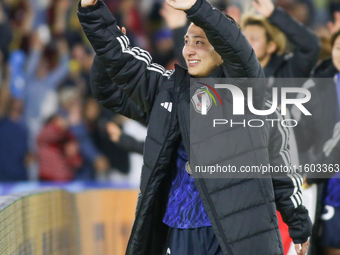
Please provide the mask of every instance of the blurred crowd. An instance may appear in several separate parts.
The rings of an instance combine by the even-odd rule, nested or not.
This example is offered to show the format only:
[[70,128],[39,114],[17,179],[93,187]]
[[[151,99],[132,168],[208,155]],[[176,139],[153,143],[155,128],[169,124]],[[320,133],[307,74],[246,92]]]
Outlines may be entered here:
[[[127,133],[131,130],[143,135],[137,135],[138,140],[145,138],[145,127],[128,121],[112,112],[104,109],[91,97],[90,82],[90,71],[93,60],[94,53],[84,36],[76,15],[78,2],[67,0],[10,0],[0,2],[0,160],[0,182],[7,182],[33,180],[59,181],[80,180],[105,180],[127,176],[132,168],[128,152],[109,140],[106,126],[109,121],[115,125],[118,133],[122,127]],[[119,18],[129,30],[131,41],[150,49],[144,21],[137,5],[132,1],[108,1],[111,10],[119,14]],[[166,38],[167,34],[161,31],[157,36],[158,40]]]
[[[126,181],[138,187],[142,161],[143,143],[147,134],[145,126],[102,107],[92,96],[90,81],[91,67],[95,54],[85,37],[77,17],[78,0],[0,0],[0,182],[11,182],[31,180],[56,181],[82,180],[87,181],[97,180]],[[339,163],[340,153],[340,110],[336,95],[340,98],[340,7],[340,0],[278,0],[273,2],[285,11],[272,11],[266,17],[271,1],[266,0],[253,1],[249,0],[211,0],[214,6],[232,17],[240,26],[253,47],[270,83],[273,78],[309,78],[311,71],[314,78],[334,78],[337,74],[336,87],[331,85],[329,90],[321,89],[316,79],[312,86],[307,82],[304,87],[311,89],[312,97],[310,108],[314,110],[314,119],[304,119],[291,113],[300,123],[295,130],[296,144],[290,147],[300,151],[300,163]],[[184,13],[172,10],[160,0],[104,0],[120,26],[125,28],[132,46],[137,46],[150,52],[154,62],[173,70],[175,62],[185,66],[181,53],[184,44],[183,39],[188,24]],[[332,177],[330,181],[318,180],[320,195],[316,215],[316,225],[325,205],[340,208],[340,180]],[[313,235],[322,239],[324,247],[335,247],[317,233],[319,228],[315,226]],[[319,125],[318,118],[328,125]],[[305,186],[314,182],[306,179]],[[339,254],[331,251],[326,254]],[[291,21],[291,17],[300,22]]]
[[[119,142],[122,133],[135,142],[145,140],[146,128],[142,125],[105,109],[92,98],[90,84],[90,72],[94,53],[83,33],[76,14],[79,2],[68,0],[0,0],[0,181],[48,180],[55,181],[82,180],[110,180],[126,178],[135,183],[139,183],[139,174],[141,162],[140,153],[142,149],[134,150]],[[174,30],[185,25],[187,21],[182,15],[170,10],[159,0],[104,0],[122,27],[126,28],[131,44],[147,50],[151,53],[154,62],[162,65],[167,69],[173,69],[176,62],[181,62],[176,51],[182,50],[175,47],[178,38],[174,37]],[[330,37],[332,33],[340,28],[340,2],[333,0],[278,0],[275,4],[280,6],[292,16],[308,27],[314,30],[323,43],[320,59],[331,55]],[[252,1],[212,0],[212,5],[227,13],[240,23],[242,14],[252,9]],[[134,143],[128,140],[128,145]]]

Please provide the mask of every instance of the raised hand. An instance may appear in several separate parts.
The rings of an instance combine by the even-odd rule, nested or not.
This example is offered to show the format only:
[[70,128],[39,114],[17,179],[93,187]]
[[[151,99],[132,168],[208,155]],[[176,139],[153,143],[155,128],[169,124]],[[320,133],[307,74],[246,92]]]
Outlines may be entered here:
[[196,2],[196,0],[166,0],[166,3],[173,8],[177,10],[181,10],[184,11],[190,9]]
[[329,21],[327,24],[327,26],[332,35],[336,33],[340,30],[340,12],[334,12],[334,22]]
[[187,21],[186,15],[185,12],[177,10],[169,6],[168,4],[164,3],[162,8],[160,11],[161,16],[163,17],[167,24],[167,25],[170,29],[174,29],[182,27],[186,25]]
[[84,7],[94,6],[97,2],[99,0],[81,0],[81,6]]
[[265,17],[267,18],[270,17],[273,12],[275,8],[274,4],[273,4],[272,0],[255,0],[252,2],[254,9]]

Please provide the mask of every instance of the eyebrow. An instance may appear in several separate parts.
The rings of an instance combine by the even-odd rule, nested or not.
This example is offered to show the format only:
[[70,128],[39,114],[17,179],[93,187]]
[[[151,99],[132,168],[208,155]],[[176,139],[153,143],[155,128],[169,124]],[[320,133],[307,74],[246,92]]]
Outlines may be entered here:
[[[205,37],[201,36],[191,36],[194,38],[198,38],[207,39]],[[184,39],[189,37],[190,36],[186,35],[185,34]]]

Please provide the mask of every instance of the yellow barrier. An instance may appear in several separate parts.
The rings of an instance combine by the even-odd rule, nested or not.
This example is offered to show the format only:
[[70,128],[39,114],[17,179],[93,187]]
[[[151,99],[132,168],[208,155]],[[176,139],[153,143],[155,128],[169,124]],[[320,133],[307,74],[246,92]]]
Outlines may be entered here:
[[51,189],[42,191],[36,193],[28,193],[15,196],[6,196],[0,198],[0,255],[29,254],[52,254],[50,255],[80,254],[80,246],[78,230],[78,225],[74,195],[62,190]]
[[0,197],[0,255],[31,255],[35,254],[40,255],[119,255],[124,255],[134,218],[135,206],[137,201],[138,191],[132,190],[93,190],[75,194],[57,189],[47,189],[39,192]]
[[77,194],[77,199],[80,227],[82,250],[82,255],[105,255],[110,254],[117,255],[121,255],[125,254],[126,247],[133,223],[136,203],[137,203],[138,191],[132,190],[94,190]]

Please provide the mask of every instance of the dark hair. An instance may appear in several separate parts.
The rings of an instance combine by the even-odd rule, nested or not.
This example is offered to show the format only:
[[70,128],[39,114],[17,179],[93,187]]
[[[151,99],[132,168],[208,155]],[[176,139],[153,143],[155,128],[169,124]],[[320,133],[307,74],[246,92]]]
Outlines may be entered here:
[[247,19],[244,23],[244,27],[250,26],[254,25],[252,26],[258,26],[264,28],[265,32],[265,34],[267,42],[269,42],[273,40],[273,38],[271,34],[270,34],[268,30],[265,26],[263,21],[262,20],[252,19],[251,18]]
[[56,118],[60,116],[59,114],[55,113],[51,115],[45,120],[44,125],[46,125],[50,123],[56,119]]
[[249,13],[244,14],[242,19],[241,26],[243,30],[248,26],[252,26],[250,25],[261,27],[265,30],[265,35],[267,42],[273,41],[276,45],[277,49],[276,48],[276,53],[281,54],[285,51],[287,39],[284,33],[277,27],[271,24],[265,17],[254,14],[249,12]]
[[339,31],[333,34],[331,38],[331,43],[332,49],[336,40],[339,36],[340,34],[340,29]]

